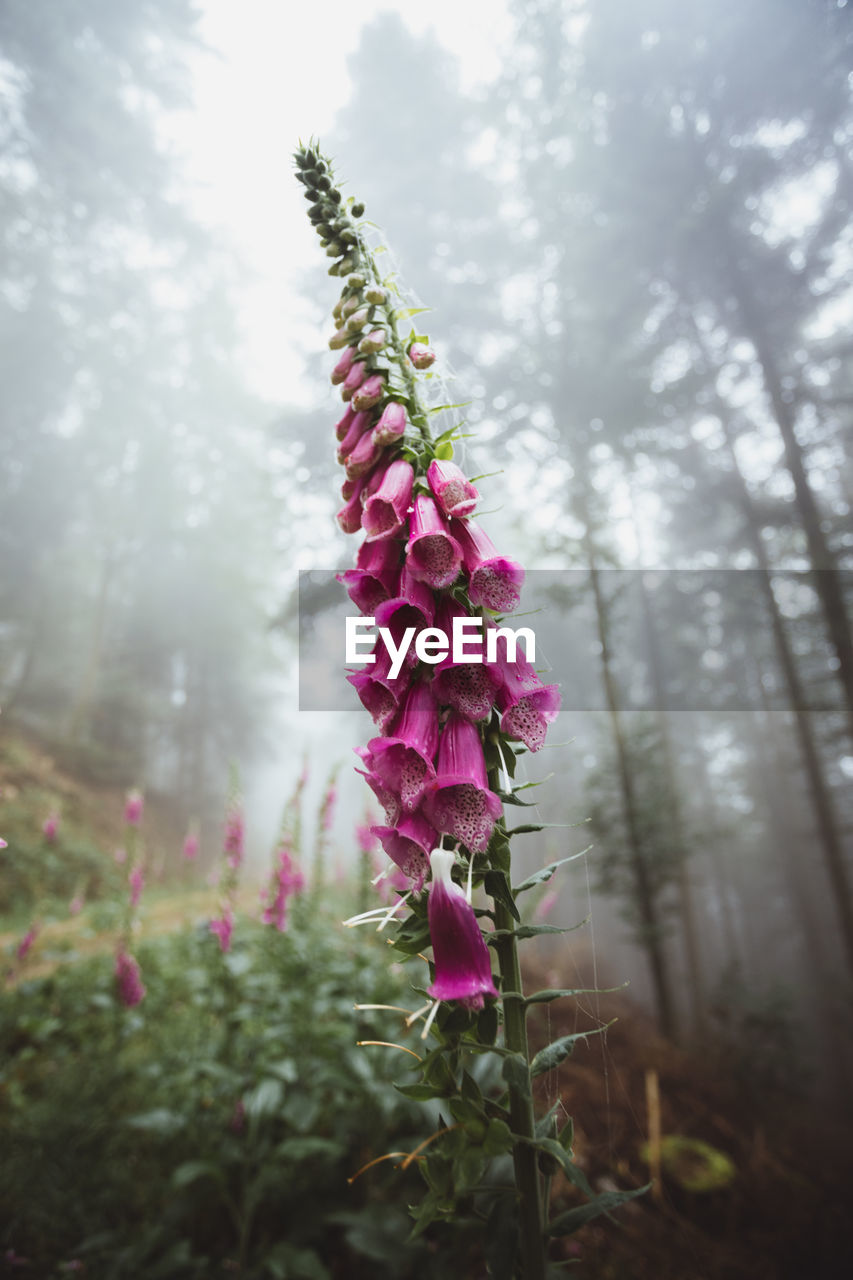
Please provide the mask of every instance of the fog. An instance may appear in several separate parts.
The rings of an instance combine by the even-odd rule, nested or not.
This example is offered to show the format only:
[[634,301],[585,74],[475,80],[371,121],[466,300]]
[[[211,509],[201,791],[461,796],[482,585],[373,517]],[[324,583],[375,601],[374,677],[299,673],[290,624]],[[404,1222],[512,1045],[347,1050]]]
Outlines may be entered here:
[[[803,1087],[839,1092],[851,1075],[853,681],[851,480],[853,265],[853,40],[849,4],[825,0],[611,0],[429,6],[327,4],[297,16],[269,0],[239,7],[172,0],[125,6],[90,0],[69,7],[10,0],[0,9],[0,327],[4,365],[0,449],[0,732],[32,734],[71,771],[98,785],[139,786],[169,808],[179,828],[198,817],[213,850],[232,763],[240,769],[253,859],[265,867],[282,809],[307,759],[309,812],[316,812],[332,771],[341,769],[330,858],[345,871],[359,857],[353,829],[374,806],[351,751],[375,732],[345,678],[343,649],[320,669],[308,619],[323,611],[356,550],[334,521],[340,501],[333,426],[341,413],[327,343],[338,286],[312,236],[289,157],[300,139],[318,136],[394,257],[402,285],[420,300],[451,403],[465,403],[464,468],[479,477],[489,535],[526,568],[542,660],[564,691],[550,746],[523,764],[548,830],[525,842],[524,870],[592,846],[566,873],[551,918],[567,925],[593,919],[570,945],[593,949],[600,976],[630,989],[675,1040],[709,1033],[744,1050],[743,1029],[762,1018],[762,1037]],[[300,599],[299,569],[319,574],[327,600]]]

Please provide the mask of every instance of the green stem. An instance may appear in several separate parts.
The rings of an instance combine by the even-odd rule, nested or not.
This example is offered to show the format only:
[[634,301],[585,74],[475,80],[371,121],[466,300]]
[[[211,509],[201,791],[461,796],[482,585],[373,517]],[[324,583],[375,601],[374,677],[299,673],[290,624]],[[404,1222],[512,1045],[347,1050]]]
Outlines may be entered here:
[[[545,1280],[545,1259],[537,1157],[535,1149],[527,1143],[515,1144],[513,1152],[516,1185],[519,1194],[521,1255],[524,1280]],[[497,942],[497,952],[504,994],[515,992],[524,995],[516,940],[513,935],[514,921],[507,907],[495,899],[494,904],[496,929],[508,931]],[[522,999],[504,1000],[504,1035],[506,1048],[529,1062],[525,1007]],[[509,1085],[510,1125],[512,1132],[520,1137],[531,1139],[535,1136],[533,1104],[528,1075],[528,1086],[526,1092],[514,1085]]]

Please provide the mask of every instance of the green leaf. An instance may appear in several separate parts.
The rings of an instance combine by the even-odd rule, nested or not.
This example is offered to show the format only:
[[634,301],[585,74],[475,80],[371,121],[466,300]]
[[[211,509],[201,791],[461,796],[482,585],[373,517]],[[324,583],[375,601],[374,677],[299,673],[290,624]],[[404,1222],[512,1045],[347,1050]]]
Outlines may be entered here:
[[487,894],[506,908],[516,920],[520,921],[520,916],[512,894],[508,877],[503,871],[489,870],[484,877],[484,887]]
[[181,1114],[165,1108],[159,1108],[127,1118],[126,1123],[129,1127],[161,1136],[171,1136],[179,1132],[186,1127],[186,1118]]
[[646,1193],[650,1189],[651,1183],[634,1190],[606,1192],[594,1198],[590,1203],[572,1208],[558,1215],[546,1228],[547,1234],[557,1236],[570,1234],[602,1214],[609,1214],[611,1210]]
[[508,936],[515,937],[519,942],[536,936],[548,934],[561,934],[572,931],[588,921],[588,916],[580,925],[564,928],[548,925],[533,925],[525,924],[516,929],[496,929],[487,934],[487,942],[493,945],[496,940]]
[[[539,884],[547,882],[553,875],[558,868],[583,856],[591,850],[593,846],[591,845],[579,852],[554,862],[543,868],[533,873],[512,890],[516,896]],[[515,832],[532,829],[520,827],[515,829]]]
[[559,1038],[537,1053],[531,1063],[530,1071],[532,1078],[555,1068],[572,1053],[575,1043],[580,1040],[586,1041],[589,1036],[599,1034],[606,1030],[613,1022],[586,1032],[575,1033]]
[[483,1148],[486,1155],[490,1157],[496,1157],[512,1150],[514,1138],[508,1124],[498,1118],[493,1118],[489,1122],[483,1142]]
[[509,1087],[515,1090],[526,1099],[531,1098],[530,1079],[530,1074],[526,1060],[520,1054],[510,1053],[504,1059],[502,1066],[502,1076]]
[[508,838],[520,834],[536,833],[546,829],[546,827],[559,824],[528,823],[530,824],[521,824],[516,827],[507,829],[506,834]]
[[435,458],[441,461],[448,461],[453,459],[454,453],[452,441],[448,440],[439,444],[435,450]]
[[572,997],[582,994],[596,994],[611,993],[625,988],[629,984],[625,983],[618,987],[605,989],[594,988],[588,989],[544,989],[525,997],[525,1004],[529,1005],[541,1003],[548,1003],[556,999]]
[[259,1119],[276,1113],[280,1110],[284,1095],[284,1089],[281,1079],[268,1077],[261,1080],[244,1098],[245,1111],[249,1118]]
[[210,1178],[218,1182],[223,1182],[223,1177],[221,1169],[218,1165],[211,1161],[196,1160],[183,1163],[171,1174],[170,1185],[175,1189],[179,1189],[206,1178]]
[[399,1093],[405,1097],[415,1101],[424,1101],[431,1100],[437,1097],[444,1096],[444,1091],[437,1086],[426,1083],[417,1083],[409,1085],[402,1085],[394,1084],[393,1086]]

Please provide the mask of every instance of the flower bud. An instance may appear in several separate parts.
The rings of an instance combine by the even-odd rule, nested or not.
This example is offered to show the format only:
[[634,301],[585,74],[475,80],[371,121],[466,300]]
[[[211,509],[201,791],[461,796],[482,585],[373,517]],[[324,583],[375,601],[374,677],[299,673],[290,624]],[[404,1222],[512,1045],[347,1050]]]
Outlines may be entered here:
[[366,282],[364,276],[358,273],[355,273],[350,276],[347,282],[348,286],[353,289],[359,290],[363,288]]
[[357,311],[361,304],[358,297],[352,296],[345,300],[342,305],[342,314],[346,317],[350,316],[353,312]]
[[409,359],[415,368],[419,370],[424,370],[430,367],[435,361],[436,355],[433,349],[421,343],[412,343],[408,350]]
[[[367,367],[363,360],[352,364],[344,380],[342,391],[342,398],[346,401],[353,400],[353,407],[358,411],[370,407],[370,404],[356,404],[354,396],[365,381],[367,373]],[[370,402],[375,403],[375,400]]]
[[332,242],[326,251],[326,257],[339,258],[344,252],[343,247],[336,242]]
[[364,213],[364,206],[361,202],[353,204],[351,209],[351,213],[354,218],[361,218]]
[[406,426],[406,411],[404,405],[392,400],[385,407],[374,429],[374,436],[378,444],[384,446],[394,443],[402,437]]
[[342,316],[343,306],[343,298],[339,298],[332,310],[332,315],[336,320]]
[[387,299],[387,293],[383,288],[374,284],[368,287],[365,292],[365,297],[367,302],[376,305],[384,303]]
[[335,334],[329,339],[328,344],[331,350],[338,350],[348,345],[351,341],[352,335],[347,332],[346,328],[343,326],[336,330]]
[[330,376],[332,384],[335,385],[345,382],[352,368],[356,353],[355,346],[347,346],[333,370]]
[[386,336],[383,330],[377,329],[372,331],[362,338],[358,345],[358,349],[361,353],[366,354],[376,353],[382,349],[386,341]]
[[350,257],[346,257],[339,265],[339,275],[345,275],[351,271],[354,265],[354,260]]
[[358,411],[366,410],[376,404],[383,397],[385,389],[383,376],[379,374],[373,374],[362,383],[352,397],[353,407]]
[[352,313],[348,318],[346,322],[347,329],[352,333],[359,331],[367,324],[368,314],[366,308]]

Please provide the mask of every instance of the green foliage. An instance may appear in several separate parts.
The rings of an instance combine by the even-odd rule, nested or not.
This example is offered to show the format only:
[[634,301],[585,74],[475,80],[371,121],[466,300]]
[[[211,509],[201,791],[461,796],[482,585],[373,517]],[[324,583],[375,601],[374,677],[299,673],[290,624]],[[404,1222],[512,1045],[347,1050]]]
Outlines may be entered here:
[[248,1277],[325,1277],[331,1274],[436,1277],[449,1273],[446,1251],[459,1233],[448,1227],[428,1245],[405,1242],[409,1229],[398,1199],[416,1175],[378,1171],[347,1185],[362,1163],[387,1150],[412,1149],[423,1139],[423,1121],[413,1104],[389,1086],[400,1062],[390,1051],[357,1046],[356,1040],[383,1038],[376,1014],[353,1010],[353,972],[371,999],[396,1003],[407,997],[388,969],[386,949],[371,938],[349,939],[346,951],[326,924],[304,921],[299,930],[284,934],[243,924],[225,958],[205,930],[143,945],[138,954],[148,995],[133,1011],[116,1005],[110,958],[81,962],[9,993],[0,1012],[0,1124],[4,1153],[0,1177],[3,1248],[12,1248],[45,1275],[76,1256],[97,1276],[208,1277],[227,1263]]

